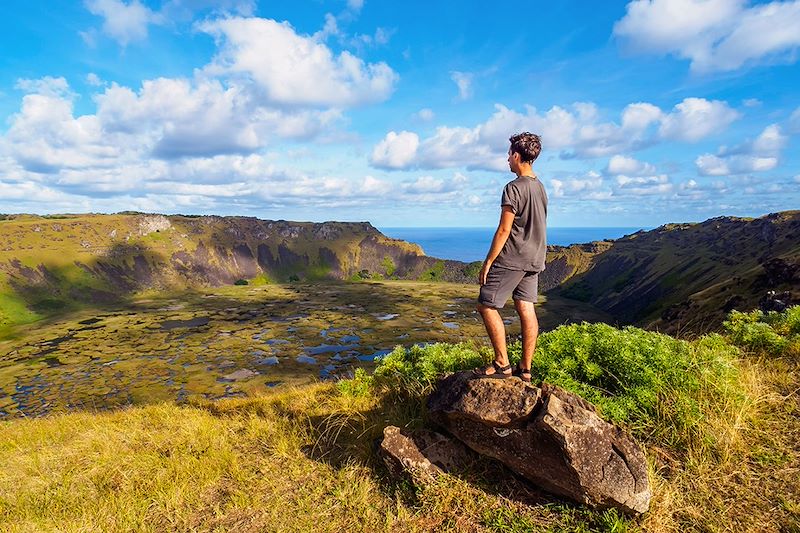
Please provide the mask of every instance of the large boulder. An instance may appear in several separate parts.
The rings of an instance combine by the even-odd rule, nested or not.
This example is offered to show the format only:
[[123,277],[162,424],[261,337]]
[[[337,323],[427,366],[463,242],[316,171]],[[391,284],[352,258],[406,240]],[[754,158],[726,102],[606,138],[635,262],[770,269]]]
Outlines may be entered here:
[[454,473],[462,471],[472,462],[472,453],[460,442],[433,431],[422,429],[413,431],[405,430],[395,426],[387,426],[384,430],[384,437],[380,445],[380,452],[389,471],[398,476],[408,475],[415,484],[423,485],[435,480],[443,472]]
[[601,419],[593,405],[574,394],[548,384],[537,387],[517,379],[488,379],[474,378],[471,372],[459,372],[440,380],[428,400],[429,417],[478,453],[495,458],[523,477],[551,493],[598,508],[616,508],[632,515],[648,511],[651,494],[645,457],[639,445],[623,430]]

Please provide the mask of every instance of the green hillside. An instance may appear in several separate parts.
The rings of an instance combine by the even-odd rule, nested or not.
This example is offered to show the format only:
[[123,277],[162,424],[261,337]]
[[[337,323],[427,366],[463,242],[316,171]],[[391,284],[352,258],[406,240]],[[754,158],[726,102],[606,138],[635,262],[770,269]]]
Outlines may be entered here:
[[797,292],[800,287],[800,211],[786,211],[753,219],[720,217],[693,224],[669,224],[647,232],[643,231],[615,240],[561,248],[553,246],[548,258],[558,279],[550,281],[558,294],[588,303],[611,314],[620,324],[634,324],[673,333],[695,333],[719,329],[726,314],[733,309],[743,310],[755,308],[768,290]]
[[474,277],[465,264],[426,257],[417,245],[385,237],[368,223],[309,223],[262,220],[248,217],[180,216],[119,214],[115,215],[69,215],[45,217],[29,215],[10,215],[0,222],[0,329],[88,306],[124,303],[131,295],[144,290],[179,290],[245,283],[256,284],[324,279],[413,279],[465,281]]

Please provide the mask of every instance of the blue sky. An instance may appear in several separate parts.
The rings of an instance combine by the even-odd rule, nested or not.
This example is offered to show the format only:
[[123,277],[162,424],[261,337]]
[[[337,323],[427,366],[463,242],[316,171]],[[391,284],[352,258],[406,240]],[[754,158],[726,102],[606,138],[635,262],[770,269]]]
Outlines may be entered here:
[[131,210],[168,213],[242,215],[291,220],[367,220],[378,226],[495,226],[502,185],[511,178],[505,160],[509,135],[526,130],[541,134],[544,150],[534,167],[548,191],[550,226],[656,226],[664,223],[698,221],[719,215],[754,216],[800,207],[800,56],[800,0],[763,2],[736,0],[635,0],[631,2],[450,2],[191,0],[93,0],[62,2],[11,0],[0,25],[0,213],[113,212]]

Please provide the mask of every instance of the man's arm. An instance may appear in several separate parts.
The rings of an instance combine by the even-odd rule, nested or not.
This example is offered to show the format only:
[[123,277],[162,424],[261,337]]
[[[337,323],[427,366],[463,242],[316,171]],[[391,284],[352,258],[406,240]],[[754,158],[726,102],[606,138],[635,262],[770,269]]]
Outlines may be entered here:
[[479,275],[479,281],[480,285],[484,285],[490,268],[493,263],[502,250],[511,232],[515,215],[510,205],[503,205],[499,224],[493,238],[492,243]]

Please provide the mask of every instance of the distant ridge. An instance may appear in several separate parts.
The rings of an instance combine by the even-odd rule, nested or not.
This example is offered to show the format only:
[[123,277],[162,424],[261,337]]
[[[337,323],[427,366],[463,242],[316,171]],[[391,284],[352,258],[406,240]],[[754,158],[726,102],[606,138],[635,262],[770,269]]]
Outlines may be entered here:
[[768,214],[757,218],[717,217],[698,223],[680,223],[666,224],[649,231],[640,231],[619,239],[561,247],[549,247],[547,269],[542,277],[543,289],[554,289],[557,294],[586,302],[607,312],[624,324],[635,324],[672,333],[698,333],[718,328],[725,315],[732,309],[745,310],[756,308],[767,290],[790,291],[796,301],[800,293],[800,210]]
[[317,223],[262,220],[252,217],[195,216],[121,213],[112,215],[3,215],[0,221],[0,327],[33,320],[40,316],[69,309],[73,305],[118,302],[132,292],[151,289],[175,290],[240,283],[288,282],[321,279],[382,279],[387,278],[462,281],[475,279],[465,263],[426,257],[419,246],[384,236],[368,222],[329,222]]

